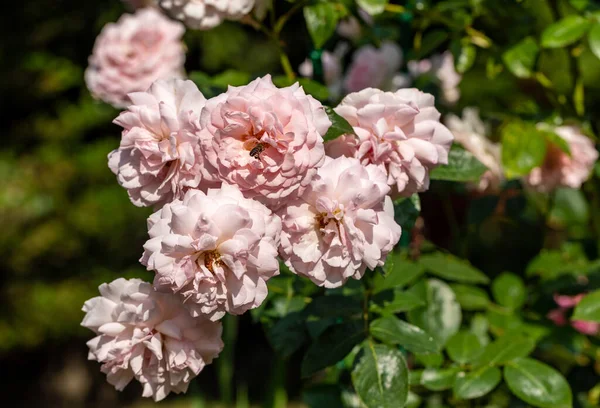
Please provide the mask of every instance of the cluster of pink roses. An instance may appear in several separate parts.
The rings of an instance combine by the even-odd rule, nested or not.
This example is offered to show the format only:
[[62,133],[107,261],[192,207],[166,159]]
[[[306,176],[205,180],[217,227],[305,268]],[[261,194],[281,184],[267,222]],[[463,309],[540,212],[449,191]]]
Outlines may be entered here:
[[89,343],[90,357],[103,363],[102,369],[116,388],[121,389],[134,377],[144,385],[144,395],[160,400],[170,392],[184,392],[190,380],[222,350],[220,319],[227,313],[238,315],[259,306],[267,296],[267,281],[279,273],[278,255],[292,271],[328,288],[338,287],[350,278],[361,279],[366,269],[381,266],[400,238],[401,228],[395,221],[391,196],[404,196],[428,189],[428,172],[438,164],[446,163],[453,136],[441,122],[432,96],[410,88],[391,93],[370,88],[347,96],[335,110],[352,125],[354,132],[324,144],[324,137],[332,124],[323,106],[297,84],[278,89],[267,75],[207,100],[193,82],[179,79],[158,80],[145,92],[130,93],[131,104],[114,121],[123,128],[120,147],[109,154],[109,166],[136,206],[153,206],[157,210],[148,220],[149,235],[140,262],[155,273],[154,286],[135,280],[119,279],[100,288],[101,296],[86,302],[84,324],[99,335]]

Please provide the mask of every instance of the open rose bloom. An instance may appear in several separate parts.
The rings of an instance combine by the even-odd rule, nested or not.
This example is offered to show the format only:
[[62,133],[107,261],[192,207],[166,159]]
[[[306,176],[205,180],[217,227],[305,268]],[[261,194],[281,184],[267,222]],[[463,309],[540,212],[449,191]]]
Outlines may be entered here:
[[346,156],[358,158],[363,165],[373,164],[378,166],[386,173],[388,184],[394,185],[397,193],[404,196],[427,190],[429,186],[429,171],[438,165],[447,163],[449,150],[453,140],[453,135],[439,120],[440,114],[434,106],[434,96],[415,89],[402,89],[395,92],[384,92],[377,89],[369,88],[359,92],[351,94],[344,98],[335,111],[351,124],[356,135],[345,135],[327,143],[327,154],[332,157]]
[[183,76],[183,66],[185,59],[185,48],[181,40],[185,30],[183,25],[168,18],[153,8],[139,9],[135,14],[124,14],[117,23],[108,23],[96,39],[92,55],[89,59],[89,66],[85,73],[86,84],[93,96],[117,107],[126,107],[130,102],[127,94],[139,91],[146,91],[155,80]]
[[[160,6],[175,18],[184,22],[189,28],[196,29],[207,30],[216,27],[225,20],[238,20],[249,13],[255,5],[255,0],[158,0]],[[258,0],[259,3],[265,0]]]
[[401,66],[403,54],[401,49],[397,44],[390,42],[383,42],[380,48],[376,48],[370,45],[363,46],[354,53],[352,62],[349,67],[344,80],[344,88],[346,92],[357,92],[370,87],[388,89],[395,74]]
[[219,189],[209,189],[207,193],[190,189],[182,200],[174,200],[152,215],[148,221],[150,239],[146,242],[141,262],[156,273],[154,283],[157,290],[179,294],[181,299],[195,316],[205,315],[214,320],[220,319],[226,313],[241,314],[260,305],[267,295],[266,281],[279,273],[279,264],[276,258],[281,230],[281,220],[268,209],[257,201],[244,198],[241,192],[233,186],[225,184]]
[[237,186],[247,197],[256,199],[273,209],[301,195],[325,159],[323,136],[332,125],[322,105],[308,94],[297,84],[281,89],[272,84],[270,75],[257,79],[245,86],[229,88],[227,92],[209,100],[202,112],[200,137],[206,166],[214,181],[222,181]]
[[583,183],[589,178],[595,162],[598,158],[598,152],[595,148],[594,144],[589,138],[584,135],[578,127],[572,126],[560,126],[552,130],[569,145],[570,155],[551,143],[547,144],[547,151],[543,164],[539,167],[534,168],[525,179],[525,183],[530,187],[541,192],[549,192],[558,187],[580,188]]
[[174,79],[166,81],[159,80],[146,92],[133,93],[129,95],[132,102],[128,109],[120,114],[114,122],[124,128],[119,148],[109,154],[109,168],[116,174],[119,184],[126,188],[132,202],[137,206],[148,206],[161,205],[176,198],[181,198],[187,189],[194,187],[207,187],[215,184],[202,182],[204,170],[198,136],[200,112],[205,103],[205,98],[193,82]]
[[99,288],[101,296],[93,298],[84,303],[83,310],[86,314],[81,324],[95,332],[97,336],[88,342],[89,352],[89,359],[102,363],[101,371],[107,375],[107,381],[120,391],[134,378],[143,385],[143,396],[152,397],[157,401],[162,400],[171,392],[179,393],[186,391],[191,380],[223,350],[223,343],[221,339],[222,327],[220,323],[201,318],[193,318],[175,295],[155,292],[150,284],[134,279],[128,280],[120,278],[108,284],[102,284]]
[[367,267],[372,269],[383,264],[386,257],[400,238],[401,228],[394,220],[393,206],[390,197],[386,195],[390,190],[384,172],[375,165],[364,166],[355,158],[340,157],[335,160],[331,159],[319,170],[318,175],[310,185],[310,190],[299,199],[290,203],[279,212],[283,223],[283,230],[280,253],[287,266],[296,273],[306,276],[318,285],[333,288],[340,286],[350,278],[361,279]]
[[554,294],[554,301],[559,307],[548,312],[547,317],[554,322],[557,326],[564,326],[570,323],[571,326],[580,333],[588,335],[596,335],[600,333],[600,323],[580,320],[573,320],[569,321],[567,318],[567,314],[569,310],[574,308],[581,301],[585,295],[584,293],[573,296]]

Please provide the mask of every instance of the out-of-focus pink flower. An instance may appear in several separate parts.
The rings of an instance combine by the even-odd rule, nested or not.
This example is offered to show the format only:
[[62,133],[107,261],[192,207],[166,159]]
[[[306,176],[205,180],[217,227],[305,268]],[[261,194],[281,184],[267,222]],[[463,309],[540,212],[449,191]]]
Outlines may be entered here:
[[550,143],[547,146],[546,156],[542,165],[533,169],[525,178],[525,183],[532,188],[541,192],[549,192],[559,187],[579,188],[589,177],[595,162],[598,158],[598,152],[595,148],[593,142],[581,132],[581,129],[575,126],[561,126],[553,129],[554,133],[567,142],[570,150],[570,156],[555,145]]
[[[559,308],[551,310],[546,316],[558,326],[565,326],[569,321],[566,316],[567,312],[578,304],[585,296],[585,292],[574,296],[560,295],[555,293],[553,297],[555,302],[558,304]],[[573,328],[582,334],[591,335],[596,335],[600,333],[600,323],[580,320],[572,320],[570,323]]]
[[363,46],[354,53],[352,62],[349,67],[344,80],[344,89],[348,92],[357,92],[370,87],[377,88],[389,88],[394,75],[401,65],[402,61],[402,51],[398,45],[392,42],[382,42],[381,48],[378,49],[370,45]]
[[138,279],[127,280],[120,278],[108,284],[102,284],[99,288],[101,296],[93,298],[85,302],[83,309],[86,314],[81,325],[94,331],[98,336],[87,342],[89,349],[89,359],[102,363],[101,369],[107,376],[107,381],[120,391],[134,378],[143,385],[143,397],[153,397],[155,401],[163,400],[170,392],[180,393],[186,391],[191,380],[223,350],[221,323],[202,318],[193,318],[175,295],[154,292],[151,285]]
[[371,270],[383,264],[386,257],[400,238],[401,228],[394,220],[393,206],[390,197],[386,195],[390,189],[386,181],[386,176],[381,169],[373,165],[364,166],[355,158],[340,157],[336,159],[329,159],[324,166],[319,169],[318,175],[312,182],[308,191],[299,199],[290,203],[279,212],[283,223],[280,254],[292,271],[308,277],[318,285],[332,288],[340,286],[350,277],[360,279],[368,266]]
[[475,156],[479,161],[485,165],[488,169],[482,176],[475,188],[481,192],[497,192],[500,188],[501,184],[504,180],[501,162],[501,145],[492,142],[485,136],[488,132],[486,127],[480,118],[477,108],[464,108],[462,115],[462,119],[455,115],[451,114],[446,117],[445,123],[454,136],[456,142],[460,143],[464,148]]
[[418,61],[409,61],[407,64],[408,72],[415,78],[424,75],[433,75],[440,86],[441,94],[443,101],[451,105],[457,102],[460,97],[460,90],[457,88],[461,81],[462,77],[455,69],[454,64],[454,58],[450,50],[433,56],[431,58]]
[[388,184],[396,186],[397,193],[406,196],[429,189],[429,171],[438,165],[447,163],[449,150],[453,140],[452,134],[439,120],[440,114],[434,106],[433,96],[413,88],[399,90],[394,93],[369,88],[360,92],[351,94],[344,98],[335,111],[352,125],[356,136],[346,136],[327,144],[327,154],[333,158],[342,155],[358,158],[363,165],[372,164],[380,166],[387,174]]
[[362,29],[359,21],[355,16],[351,16],[340,21],[337,27],[336,32],[342,37],[351,40],[356,40],[360,38],[362,34]]
[[[328,88],[330,95],[330,97],[336,99],[340,97],[342,90],[342,59],[346,53],[348,48],[347,43],[340,43],[333,52],[324,51],[321,56],[324,80],[325,84]],[[310,59],[306,59],[299,67],[298,72],[303,76],[309,78],[313,78],[313,64]]]
[[117,107],[126,107],[129,103],[128,93],[146,91],[155,80],[183,76],[183,66],[185,59],[185,50],[181,39],[185,30],[182,24],[172,21],[153,8],[144,8],[133,14],[124,14],[117,23],[110,23],[105,26],[96,41],[92,55],[89,59],[89,66],[85,73],[86,84],[93,96]]
[[194,316],[207,315],[212,321],[220,318],[226,313],[241,314],[260,305],[267,295],[266,281],[279,273],[279,265],[276,258],[282,221],[258,201],[244,198],[241,192],[233,186],[223,184],[220,189],[209,189],[207,193],[189,189],[182,201],[176,200],[168,204],[149,218],[148,223],[150,239],[144,246],[145,251],[140,261],[156,273],[154,284],[157,290],[178,293]]
[[188,80],[171,79],[156,81],[147,92],[130,93],[132,104],[115,119],[114,123],[124,128],[120,147],[109,154],[109,167],[117,176],[119,184],[127,189],[131,201],[137,206],[147,206],[160,205],[177,198],[181,198],[187,189],[191,188],[211,186],[215,184],[202,182],[204,169],[198,136],[200,112],[206,101],[204,97],[193,82]]
[[323,136],[332,125],[322,105],[308,94],[297,84],[284,88],[276,88],[268,75],[241,87],[229,87],[228,91],[208,101],[200,116],[202,129],[200,136],[206,160],[214,169],[212,174],[215,181],[224,181],[238,186],[245,196],[256,199],[273,209],[303,193],[325,158]]
[[190,28],[194,29],[207,30],[215,27],[220,24],[225,20],[238,20],[251,12],[255,4],[255,0],[158,0],[161,7],[175,18],[182,21]]

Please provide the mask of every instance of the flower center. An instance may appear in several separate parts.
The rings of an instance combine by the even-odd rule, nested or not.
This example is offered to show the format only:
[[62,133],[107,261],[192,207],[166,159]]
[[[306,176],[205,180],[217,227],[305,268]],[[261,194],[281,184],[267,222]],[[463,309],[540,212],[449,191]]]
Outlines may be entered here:
[[316,219],[316,223],[320,230],[323,230],[332,220],[335,224],[339,232],[339,225],[343,218],[343,211],[337,207],[331,214],[324,212],[317,214],[315,218]]
[[210,272],[214,273],[213,269],[214,265],[220,266],[224,263],[221,260],[221,254],[216,250],[212,250],[214,251],[209,251],[204,253],[204,265]]

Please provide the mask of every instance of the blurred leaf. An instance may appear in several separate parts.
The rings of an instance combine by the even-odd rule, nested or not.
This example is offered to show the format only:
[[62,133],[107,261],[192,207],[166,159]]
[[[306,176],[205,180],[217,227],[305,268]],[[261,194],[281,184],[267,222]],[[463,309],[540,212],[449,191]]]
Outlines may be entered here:
[[527,294],[523,280],[518,276],[512,273],[504,272],[495,279],[492,284],[492,292],[495,299],[499,304],[513,310],[521,308],[525,302]]
[[361,8],[365,10],[369,15],[373,16],[381,13],[385,10],[385,6],[388,4],[389,0],[357,0],[357,5]]
[[459,282],[474,283],[488,283],[489,279],[485,274],[473,267],[466,261],[460,259],[449,254],[444,254],[440,252],[434,252],[436,253],[423,255],[419,260],[419,263],[428,271],[435,275],[445,279]]
[[589,4],[589,0],[569,0],[569,4],[578,11],[583,11],[588,5]]
[[526,276],[531,276],[538,275],[544,280],[554,279],[562,275],[574,275],[574,276],[587,274],[590,264],[585,255],[580,245],[569,244],[558,250],[551,250],[543,249],[528,265],[526,271]]
[[450,358],[455,362],[461,364],[465,364],[470,362],[482,351],[482,346],[477,336],[471,332],[465,331],[460,331],[449,339],[446,345],[446,350]]
[[452,53],[454,57],[455,64],[455,68],[458,73],[463,74],[469,70],[474,64],[477,52],[475,46],[467,42],[463,41],[453,41],[451,48]]
[[575,308],[575,310],[571,318],[573,320],[578,320],[600,322],[600,290],[597,290],[588,294],[587,294]]
[[436,368],[428,368],[424,370],[421,376],[421,384],[427,389],[433,391],[441,391],[453,388],[453,386],[460,368],[456,367],[452,367],[450,368],[444,368],[440,369]]
[[425,300],[420,298],[411,292],[398,290],[386,290],[375,295],[372,300],[375,302],[371,307],[372,311],[382,314],[392,314],[409,311],[425,305]]
[[318,371],[336,363],[344,358],[354,347],[365,339],[366,335],[362,322],[353,321],[332,326],[326,329],[316,340],[307,351],[302,362],[301,371],[303,377],[308,377]]
[[374,277],[374,293],[393,288],[401,288],[413,281],[424,273],[424,269],[421,264],[410,260],[406,258],[406,255],[400,252],[391,252],[387,257],[383,268],[385,273],[385,277],[379,274]]
[[248,84],[252,79],[249,73],[231,69],[223,72],[217,75],[212,78],[212,84],[216,86],[221,87],[225,89],[229,86],[240,86]]
[[290,356],[303,345],[307,338],[305,323],[306,318],[303,313],[297,312],[292,312],[277,321],[269,331],[269,339],[275,351],[283,357],[286,358]]
[[370,325],[370,331],[373,336],[382,342],[393,345],[398,344],[410,351],[418,353],[436,352],[439,351],[439,346],[433,337],[418,327],[412,325],[392,316],[375,319]]
[[404,197],[394,200],[394,219],[402,228],[402,234],[409,234],[417,219],[420,214],[421,207],[419,195],[416,193],[408,197]]
[[540,72],[537,73],[539,81],[541,74],[550,82],[544,86],[554,90],[558,93],[564,95],[570,95],[574,84],[574,78],[571,69],[571,58],[567,48],[556,48],[554,49],[545,49],[540,52],[537,65]]
[[451,284],[450,286],[456,295],[457,300],[462,308],[469,311],[486,309],[490,302],[489,297],[485,290],[475,286],[460,284]]
[[361,300],[354,297],[339,295],[329,295],[325,296],[320,296],[313,299],[312,302],[307,305],[305,310],[307,314],[324,318],[329,317],[341,317],[350,316],[358,314],[361,315],[363,311],[362,308]]
[[470,327],[470,331],[476,335],[483,346],[489,345],[490,340],[488,335],[489,323],[486,317],[482,314],[478,314],[480,313],[474,315],[471,321]]
[[500,382],[502,377],[500,369],[496,367],[484,366],[466,375],[458,375],[455,383],[453,389],[454,396],[459,399],[473,399],[481,397],[492,391]]
[[329,141],[334,139],[339,136],[347,134],[351,135],[355,133],[351,125],[342,117],[335,112],[331,107],[325,106],[325,110],[332,124],[324,136],[324,141]]
[[506,124],[501,130],[502,138],[502,162],[506,174],[508,178],[516,178],[528,174],[533,168],[541,165],[545,157],[546,151],[546,141],[542,133],[537,130],[534,124],[516,121],[513,121]]
[[595,22],[588,34],[588,41],[589,47],[591,51],[596,57],[600,59],[600,22]]
[[504,368],[504,378],[510,390],[518,397],[527,403],[536,407],[547,408],[568,408],[572,407],[572,394],[568,383],[564,377],[557,371],[553,368],[545,364],[529,358],[521,358],[513,361]]
[[578,225],[583,225],[587,226],[590,216],[590,210],[589,205],[583,192],[577,189],[563,188],[558,188],[554,194],[554,200],[550,215],[550,219],[553,224],[557,224],[562,226],[571,227]]
[[307,27],[316,49],[321,49],[327,40],[334,34],[339,18],[335,3],[316,3],[316,4],[305,6],[303,11]]
[[573,95],[573,102],[576,112],[578,116],[583,116],[585,112],[585,95],[583,79],[578,77],[575,87]]
[[416,360],[426,367],[435,367],[433,368],[441,367],[445,360],[444,355],[440,352],[436,353],[415,353]]
[[533,37],[527,37],[509,49],[501,56],[505,64],[512,74],[520,78],[529,78],[532,74],[539,49],[538,45]]
[[541,37],[541,46],[547,48],[557,48],[564,47],[573,43],[585,35],[590,26],[590,22],[586,19],[577,15],[570,15],[552,24],[545,29]]
[[411,323],[420,327],[433,336],[440,345],[444,345],[449,337],[458,332],[462,318],[460,306],[456,300],[456,296],[450,287],[445,283],[436,279],[430,279],[426,281],[422,281],[417,289],[422,292],[427,300],[427,306],[409,311],[408,316]]
[[306,93],[321,101],[326,101],[329,97],[329,91],[327,87],[323,85],[318,82],[308,78],[299,78],[298,81],[301,86],[302,86]]
[[434,51],[440,46],[447,40],[449,36],[446,31],[438,30],[434,30],[427,33],[423,38],[421,42],[420,48],[416,49],[417,53],[416,57],[420,59],[428,55]]
[[479,355],[473,360],[473,364],[475,367],[479,367],[487,365],[491,366],[496,365],[501,365],[517,358],[524,357],[531,353],[535,348],[535,342],[527,337],[517,338],[509,336],[503,336],[495,341],[487,345]]
[[408,369],[405,359],[400,351],[384,345],[375,344],[368,342],[362,348],[352,372],[352,383],[362,403],[368,408],[400,408],[405,406],[408,392]]
[[542,132],[547,141],[557,148],[565,153],[570,156],[571,154],[569,145],[567,141],[553,131],[544,129],[543,128]]
[[302,392],[302,401],[310,408],[321,408],[325,407],[330,408],[344,408],[341,398],[341,391],[339,385],[327,384],[318,384],[307,389]]
[[433,180],[457,181],[462,182],[479,180],[482,174],[487,171],[487,167],[478,160],[468,151],[453,144],[448,156],[448,164],[436,167],[430,174],[430,178]]

